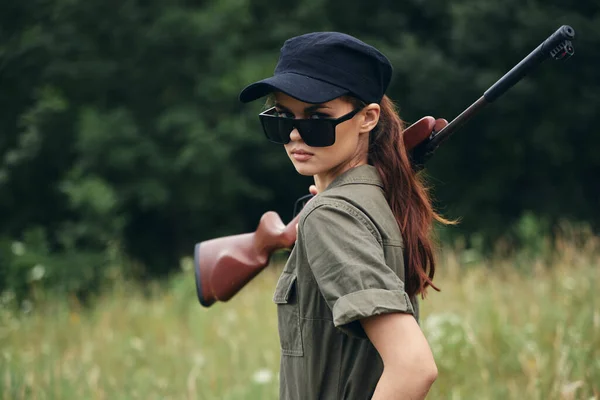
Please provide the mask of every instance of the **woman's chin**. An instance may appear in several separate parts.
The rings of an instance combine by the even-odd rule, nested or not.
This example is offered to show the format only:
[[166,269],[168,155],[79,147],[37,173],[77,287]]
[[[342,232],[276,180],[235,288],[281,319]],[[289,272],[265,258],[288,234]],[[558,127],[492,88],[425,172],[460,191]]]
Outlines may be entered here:
[[305,164],[299,163],[294,163],[294,166],[296,170],[300,175],[307,176],[312,176],[316,175],[319,171],[313,166]]

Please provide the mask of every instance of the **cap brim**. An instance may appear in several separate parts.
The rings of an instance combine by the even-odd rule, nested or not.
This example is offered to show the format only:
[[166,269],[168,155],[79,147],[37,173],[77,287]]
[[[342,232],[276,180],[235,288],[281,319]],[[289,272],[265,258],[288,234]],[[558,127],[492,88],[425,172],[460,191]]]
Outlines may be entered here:
[[306,76],[294,73],[283,73],[254,83],[243,89],[239,96],[240,101],[246,103],[258,99],[267,95],[272,92],[279,91],[299,100],[307,103],[318,104],[327,102],[350,92],[348,90],[332,84]]

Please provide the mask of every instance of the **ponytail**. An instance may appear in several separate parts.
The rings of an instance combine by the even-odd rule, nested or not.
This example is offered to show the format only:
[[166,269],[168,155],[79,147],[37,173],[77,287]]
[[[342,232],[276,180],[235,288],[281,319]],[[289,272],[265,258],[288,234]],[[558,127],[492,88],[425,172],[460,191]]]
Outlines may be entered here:
[[[434,220],[446,224],[454,223],[443,218],[434,211],[427,189],[421,176],[416,174],[413,170],[404,143],[404,122],[400,119],[395,105],[389,97],[384,96],[380,104],[381,111],[378,126],[370,133],[369,154],[369,163],[376,168],[382,180],[387,201],[399,226],[404,244],[405,280],[405,290],[410,297],[419,294],[424,298],[428,286],[440,291],[432,282],[435,272],[434,245],[431,235]],[[360,101],[354,98],[353,102]]]

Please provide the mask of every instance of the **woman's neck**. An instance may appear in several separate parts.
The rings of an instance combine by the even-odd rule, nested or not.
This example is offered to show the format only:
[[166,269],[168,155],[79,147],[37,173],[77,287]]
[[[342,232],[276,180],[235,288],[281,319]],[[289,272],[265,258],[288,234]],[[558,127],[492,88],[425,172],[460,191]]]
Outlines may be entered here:
[[315,184],[319,193],[323,192],[336,178],[345,172],[353,168],[363,165],[367,165],[367,156],[363,160],[353,161],[346,163],[342,164],[332,169],[322,173],[313,176]]

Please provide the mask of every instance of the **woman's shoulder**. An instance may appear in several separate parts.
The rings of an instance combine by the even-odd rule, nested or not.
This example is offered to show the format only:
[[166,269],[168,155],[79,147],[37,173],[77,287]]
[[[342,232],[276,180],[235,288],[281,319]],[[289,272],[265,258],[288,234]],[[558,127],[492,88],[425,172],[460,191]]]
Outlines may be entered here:
[[366,228],[381,241],[401,243],[401,237],[398,225],[386,199],[383,191],[379,186],[364,184],[353,184],[340,186],[326,190],[313,198],[302,211],[300,218],[300,228],[304,225],[307,219],[318,224],[331,223],[333,219],[346,220],[350,225],[359,223]]
[[334,235],[343,240],[343,233],[359,231],[370,232],[377,240],[381,245],[383,241],[379,228],[367,212],[349,199],[341,196],[323,195],[324,193],[316,196],[309,202],[301,212],[298,227],[301,232],[309,232],[310,236],[330,235]]
[[334,193],[334,190],[322,193],[315,196],[308,203],[301,212],[300,221],[302,221],[314,215],[326,213],[333,213],[348,214],[357,218],[368,217],[364,212],[360,206],[352,196],[346,196]]
[[361,190],[347,190],[344,186],[328,190],[314,197],[305,207],[301,212],[300,221],[300,226],[303,226],[308,219],[317,223],[330,223],[334,220],[346,221],[349,223],[359,223],[364,226],[377,236],[380,236],[378,224],[378,213],[376,209],[382,207],[389,207],[385,201],[382,205],[377,199],[377,193],[371,193],[373,189]]

